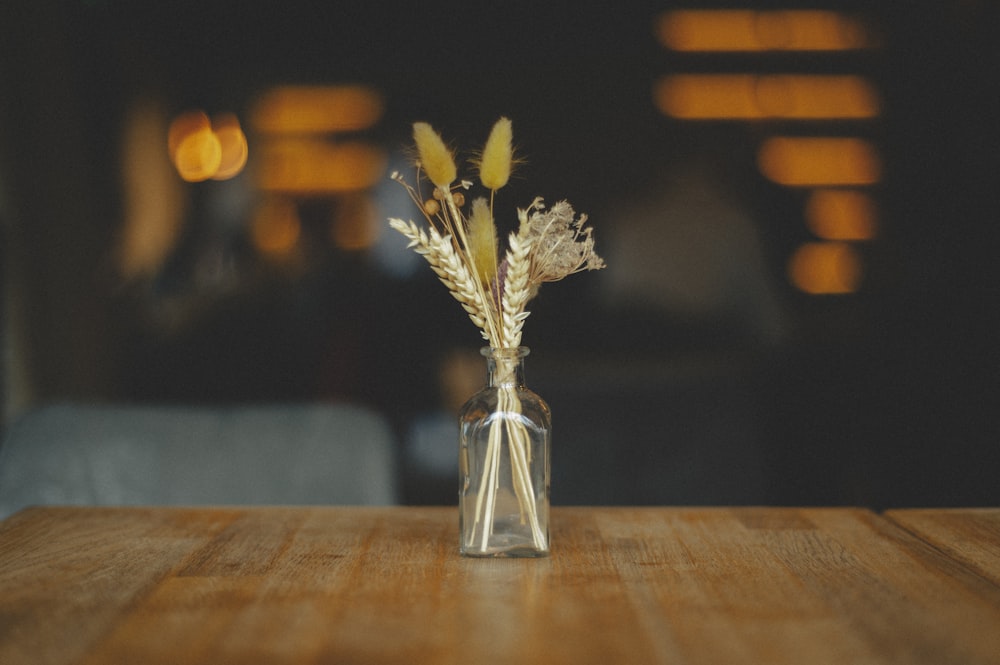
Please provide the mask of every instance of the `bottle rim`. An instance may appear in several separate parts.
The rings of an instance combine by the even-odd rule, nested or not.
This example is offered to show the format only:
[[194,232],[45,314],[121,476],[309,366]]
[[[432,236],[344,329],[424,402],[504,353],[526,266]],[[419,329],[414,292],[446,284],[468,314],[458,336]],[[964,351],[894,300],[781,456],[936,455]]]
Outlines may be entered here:
[[527,356],[530,352],[530,348],[525,346],[513,347],[495,347],[485,346],[480,348],[480,354],[487,359],[521,359]]

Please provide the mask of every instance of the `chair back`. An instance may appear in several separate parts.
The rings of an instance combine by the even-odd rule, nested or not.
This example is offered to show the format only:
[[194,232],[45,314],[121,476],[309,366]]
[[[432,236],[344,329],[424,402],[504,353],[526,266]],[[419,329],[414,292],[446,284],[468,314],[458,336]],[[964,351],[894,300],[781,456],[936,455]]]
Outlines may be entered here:
[[30,412],[10,424],[0,448],[0,519],[28,505],[236,505],[349,504],[387,505],[398,501],[394,437],[384,416],[361,406],[343,404],[266,405],[216,409],[151,406],[95,406],[60,403]]

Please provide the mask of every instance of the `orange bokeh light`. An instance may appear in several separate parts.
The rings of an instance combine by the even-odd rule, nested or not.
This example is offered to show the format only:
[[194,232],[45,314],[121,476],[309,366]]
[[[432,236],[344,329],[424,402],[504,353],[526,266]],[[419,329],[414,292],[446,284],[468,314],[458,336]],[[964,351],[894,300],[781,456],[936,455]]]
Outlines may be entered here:
[[874,238],[877,231],[877,212],[875,203],[868,194],[856,190],[820,189],[811,193],[806,203],[805,214],[808,227],[817,237],[828,240],[843,240],[862,241]]
[[363,130],[374,125],[382,115],[384,105],[382,94],[369,87],[358,85],[341,85],[337,86],[281,86],[272,89],[263,94],[256,104],[251,116],[254,129],[263,133],[301,134],[346,132]]
[[168,152],[171,160],[175,161],[176,155],[181,142],[188,136],[197,132],[211,129],[211,121],[205,112],[198,110],[184,112],[178,115],[171,121],[168,130]]
[[301,235],[301,223],[295,203],[289,200],[279,199],[272,199],[262,204],[258,209],[252,221],[251,230],[251,239],[257,250],[263,254],[275,258],[291,255],[298,243]]
[[182,179],[189,182],[199,182],[210,179],[222,180],[230,178],[241,172],[247,162],[248,150],[246,138],[235,115],[223,114],[217,117],[213,123],[203,111],[189,111],[179,115],[172,121],[168,130],[168,151],[170,158]]
[[122,216],[118,252],[119,269],[126,278],[146,278],[154,276],[162,267],[181,237],[183,229],[185,200],[183,194],[183,185],[177,178],[172,164],[163,158],[161,139],[168,124],[166,113],[158,102],[147,99],[137,99],[130,105],[124,120],[122,143]]
[[686,52],[829,51],[852,50],[870,48],[875,45],[862,22],[854,17],[830,10],[788,10],[766,11],[724,10],[669,10],[659,16],[654,26],[657,37],[663,46],[672,50]]
[[374,245],[378,238],[382,227],[378,218],[376,204],[370,196],[363,194],[352,194],[343,197],[339,202],[331,227],[331,239],[338,248],[350,251],[356,251],[365,249]]
[[859,76],[720,74],[681,74],[664,77],[654,87],[654,100],[659,110],[668,116],[685,119],[862,119],[876,117],[880,111],[878,95],[873,86]]
[[342,193],[367,189],[383,178],[387,165],[387,157],[384,150],[360,141],[332,143],[316,139],[282,139],[269,141],[260,148],[262,156],[258,172],[258,185],[262,190],[302,194]]
[[881,177],[881,161],[874,147],[867,141],[857,138],[825,137],[773,137],[765,141],[759,149],[757,159],[760,170],[767,178],[779,184],[789,186],[855,185],[868,185],[878,182]]
[[839,242],[816,242],[803,244],[794,253],[788,262],[788,276],[793,285],[800,290],[813,295],[832,294],[845,294],[857,291],[861,282],[863,270],[861,258],[855,248],[848,244]]
[[220,163],[212,178],[216,180],[223,180],[231,178],[240,173],[246,165],[248,158],[248,143],[245,135],[236,116],[230,113],[220,115],[213,119],[213,128],[221,148],[221,158]]
[[184,136],[179,142],[174,157],[174,163],[182,179],[189,182],[200,182],[210,178],[216,174],[223,158],[221,144],[218,138],[210,128],[203,128],[192,132]]

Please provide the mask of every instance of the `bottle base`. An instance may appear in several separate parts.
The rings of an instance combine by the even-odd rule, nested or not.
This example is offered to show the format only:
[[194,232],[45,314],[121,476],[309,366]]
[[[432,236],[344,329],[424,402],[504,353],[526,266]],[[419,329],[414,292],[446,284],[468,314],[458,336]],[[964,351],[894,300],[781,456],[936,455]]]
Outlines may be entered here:
[[475,548],[468,549],[464,548],[460,548],[460,553],[463,557],[474,558],[545,558],[551,554],[548,550],[541,550],[531,547],[514,547],[516,548],[490,549],[482,550]]

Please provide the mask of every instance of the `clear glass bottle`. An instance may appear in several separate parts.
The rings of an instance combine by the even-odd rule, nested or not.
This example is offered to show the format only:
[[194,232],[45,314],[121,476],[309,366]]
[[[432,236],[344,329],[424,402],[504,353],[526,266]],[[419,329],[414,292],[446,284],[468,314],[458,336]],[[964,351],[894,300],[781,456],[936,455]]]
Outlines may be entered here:
[[481,352],[487,360],[487,386],[469,399],[460,412],[459,504],[460,518],[460,550],[463,555],[477,557],[541,557],[549,554],[549,521],[551,414],[545,400],[524,386],[524,359],[530,351],[527,347],[505,349],[485,347]]

